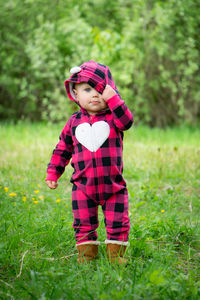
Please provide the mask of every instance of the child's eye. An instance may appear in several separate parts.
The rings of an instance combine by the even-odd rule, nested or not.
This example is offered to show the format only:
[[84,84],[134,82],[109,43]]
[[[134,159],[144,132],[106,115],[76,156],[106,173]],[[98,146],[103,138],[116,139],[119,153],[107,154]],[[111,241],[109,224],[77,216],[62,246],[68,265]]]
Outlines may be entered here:
[[91,90],[91,88],[86,88],[84,89],[86,92],[90,92]]

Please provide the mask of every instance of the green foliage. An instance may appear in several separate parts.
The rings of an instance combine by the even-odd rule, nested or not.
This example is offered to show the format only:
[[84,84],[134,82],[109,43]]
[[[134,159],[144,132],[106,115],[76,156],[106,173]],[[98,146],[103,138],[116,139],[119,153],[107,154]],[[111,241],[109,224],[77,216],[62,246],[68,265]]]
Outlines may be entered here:
[[153,126],[163,126],[183,123],[198,124],[200,115],[200,94],[199,90],[200,78],[199,68],[200,64],[200,38],[198,33],[200,24],[199,1],[176,0],[162,1],[156,0],[152,1],[148,0],[125,1],[117,0],[108,1],[102,0],[92,1],[88,0],[78,1],[50,1],[14,0],[6,1],[0,0],[0,23],[1,27],[0,44],[0,117],[6,119],[18,119],[43,120],[52,122],[66,120],[77,107],[67,98],[64,86],[64,79],[69,76],[69,70],[72,66],[79,65],[85,61],[92,59],[110,66],[114,78],[122,96],[134,113],[137,122],[149,124]]

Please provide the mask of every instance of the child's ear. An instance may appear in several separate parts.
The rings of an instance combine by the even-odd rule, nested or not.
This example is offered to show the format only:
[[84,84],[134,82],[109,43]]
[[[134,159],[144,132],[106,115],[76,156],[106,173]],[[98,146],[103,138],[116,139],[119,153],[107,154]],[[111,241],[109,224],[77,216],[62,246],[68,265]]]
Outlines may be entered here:
[[77,91],[74,87],[73,92],[76,97],[77,95]]
[[73,89],[73,92],[76,99],[78,94],[78,93],[76,89]]

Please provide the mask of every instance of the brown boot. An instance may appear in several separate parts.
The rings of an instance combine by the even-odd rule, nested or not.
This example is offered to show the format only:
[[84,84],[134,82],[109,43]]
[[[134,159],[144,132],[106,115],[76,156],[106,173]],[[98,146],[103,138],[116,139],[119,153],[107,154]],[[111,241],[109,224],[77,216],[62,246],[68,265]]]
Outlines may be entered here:
[[110,262],[113,263],[125,264],[127,263],[127,259],[124,258],[125,251],[127,246],[125,245],[118,244],[112,243],[107,243],[107,249],[106,247],[107,255],[107,256]]
[[79,252],[77,261],[80,263],[83,263],[88,262],[92,260],[97,256],[98,252],[98,242],[92,243],[93,242],[89,243],[81,243],[77,245],[76,246]]

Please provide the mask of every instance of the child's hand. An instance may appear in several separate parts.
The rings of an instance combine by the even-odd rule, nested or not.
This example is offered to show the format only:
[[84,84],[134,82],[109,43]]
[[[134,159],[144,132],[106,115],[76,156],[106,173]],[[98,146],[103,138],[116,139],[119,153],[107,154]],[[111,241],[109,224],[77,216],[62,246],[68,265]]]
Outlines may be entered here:
[[53,181],[46,180],[46,182],[47,186],[51,189],[56,189],[58,185],[57,182]]
[[117,94],[113,88],[109,85],[106,85],[106,86],[102,94],[102,97],[105,102],[112,97]]

